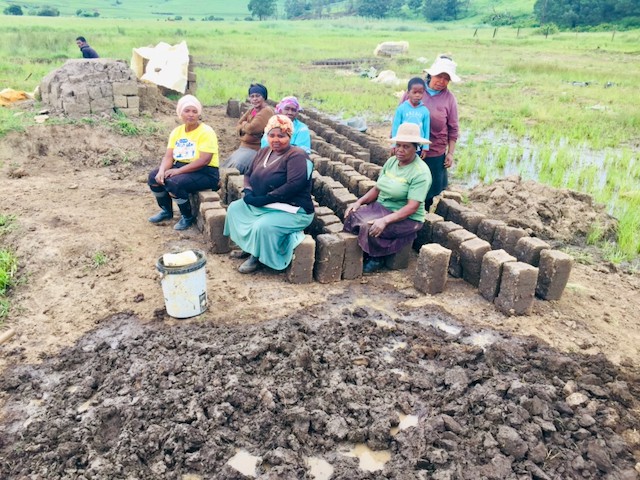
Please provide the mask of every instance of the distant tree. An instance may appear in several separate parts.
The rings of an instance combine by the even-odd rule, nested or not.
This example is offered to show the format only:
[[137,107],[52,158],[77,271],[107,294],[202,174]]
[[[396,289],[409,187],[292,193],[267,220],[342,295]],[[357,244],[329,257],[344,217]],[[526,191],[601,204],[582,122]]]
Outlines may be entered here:
[[311,7],[310,3],[305,0],[286,0],[284,5],[284,9],[286,18],[290,19],[299,18],[309,13]]
[[56,17],[60,15],[60,13],[58,9],[54,7],[48,6],[44,6],[37,10],[36,15],[39,16],[52,17]]
[[432,21],[453,20],[457,19],[464,8],[468,5],[468,1],[460,0],[425,0],[424,2],[423,11],[425,18]]
[[9,15],[22,16],[23,14],[22,8],[18,5],[12,4],[4,9],[3,12],[5,15]]
[[636,0],[537,0],[534,6],[534,14],[541,24],[552,22],[560,27],[571,28],[617,22],[625,18],[640,15],[640,2]]
[[248,5],[248,9],[251,13],[252,17],[257,16],[261,20],[267,17],[274,15],[276,10],[276,0],[250,0]]
[[407,5],[410,10],[414,12],[419,12],[423,8],[424,0],[407,0]]
[[357,4],[356,10],[358,15],[366,17],[380,18],[384,18],[387,14],[390,8],[390,4],[388,0],[359,0]]

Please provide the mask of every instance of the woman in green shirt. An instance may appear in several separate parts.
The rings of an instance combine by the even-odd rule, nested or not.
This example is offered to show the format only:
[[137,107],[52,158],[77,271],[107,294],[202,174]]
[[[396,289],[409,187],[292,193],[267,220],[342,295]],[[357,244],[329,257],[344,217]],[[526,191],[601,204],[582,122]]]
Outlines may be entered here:
[[398,252],[415,239],[424,222],[425,216],[424,202],[431,183],[431,175],[429,169],[416,153],[419,145],[431,143],[421,136],[418,124],[404,123],[398,129],[396,137],[391,139],[395,144],[395,155],[386,161],[375,186],[353,204],[348,207],[345,213],[344,231],[358,235],[359,244],[367,256],[364,264],[363,273],[370,273],[380,269],[384,264],[385,257]]

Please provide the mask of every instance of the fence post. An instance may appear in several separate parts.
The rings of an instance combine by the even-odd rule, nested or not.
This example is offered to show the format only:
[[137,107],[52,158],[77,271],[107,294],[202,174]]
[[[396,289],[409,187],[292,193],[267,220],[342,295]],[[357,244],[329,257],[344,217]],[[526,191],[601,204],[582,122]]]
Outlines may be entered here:
[[495,38],[497,31],[497,26],[494,30],[492,38]]

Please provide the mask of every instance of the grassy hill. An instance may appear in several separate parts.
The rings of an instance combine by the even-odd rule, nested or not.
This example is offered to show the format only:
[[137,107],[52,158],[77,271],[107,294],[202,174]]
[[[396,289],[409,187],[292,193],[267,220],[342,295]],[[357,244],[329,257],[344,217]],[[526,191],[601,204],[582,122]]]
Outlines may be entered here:
[[[77,11],[98,12],[101,18],[145,19],[165,19],[179,16],[186,20],[193,19],[198,21],[205,17],[213,16],[227,20],[242,19],[250,15],[247,6],[248,0],[210,0],[199,2],[183,0],[166,0],[162,1],[152,0],[75,0],[14,1],[0,0],[0,11],[12,4],[17,4],[21,6],[25,15],[44,6],[49,6],[57,8],[62,16],[75,16]],[[532,12],[535,0],[470,0],[468,10],[464,18],[459,21],[463,23],[477,23],[493,12],[502,13],[508,13],[515,17],[521,17]],[[351,2],[346,0],[331,4],[329,10],[325,9],[324,14],[337,15],[343,14]],[[403,16],[410,18],[421,18],[421,14],[404,10]],[[278,0],[278,15],[282,18],[284,10],[284,0]]]

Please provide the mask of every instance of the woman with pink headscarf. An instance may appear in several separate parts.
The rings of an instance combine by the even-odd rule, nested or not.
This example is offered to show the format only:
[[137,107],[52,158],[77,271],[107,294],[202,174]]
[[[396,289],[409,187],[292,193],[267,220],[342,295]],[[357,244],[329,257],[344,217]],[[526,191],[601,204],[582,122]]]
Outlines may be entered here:
[[181,217],[174,227],[175,230],[184,230],[190,227],[195,220],[189,200],[189,194],[208,189],[217,190],[219,186],[219,165],[217,136],[211,127],[201,122],[202,106],[196,97],[187,94],[178,101],[176,112],[183,123],[171,132],[165,153],[158,168],[151,171],[148,177],[148,184],[162,210],[148,219],[152,223],[157,224],[173,218],[173,199],[181,212]]
[[[311,141],[310,132],[308,126],[298,119],[299,112],[303,110],[295,96],[286,96],[275,107],[276,114],[283,114],[290,118],[293,124],[293,132],[291,138],[291,145],[299,147],[306,151],[308,154],[311,153]],[[261,148],[268,146],[267,135],[263,135],[261,142]]]
[[231,203],[227,210],[224,232],[242,251],[233,252],[233,258],[248,258],[237,270],[241,273],[252,273],[264,265],[276,270],[284,270],[292,260],[293,251],[304,239],[304,230],[314,219],[314,207],[311,196],[311,163],[306,152],[300,148],[290,145],[294,126],[286,115],[275,115],[270,118],[264,131],[269,146],[261,149],[244,175],[244,197]]

